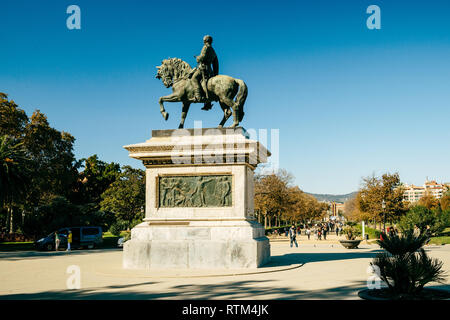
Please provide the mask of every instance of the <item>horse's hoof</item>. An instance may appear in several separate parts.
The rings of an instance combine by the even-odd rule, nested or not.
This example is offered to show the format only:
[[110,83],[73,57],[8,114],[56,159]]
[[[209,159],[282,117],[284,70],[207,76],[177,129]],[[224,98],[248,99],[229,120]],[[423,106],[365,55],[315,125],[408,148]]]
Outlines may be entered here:
[[223,128],[223,126],[222,125],[218,125],[218,128]]
[[179,129],[183,129],[184,127],[184,125],[180,124],[178,128]]
[[238,123],[232,123],[234,124],[229,127],[230,128],[234,128],[238,126]]
[[164,112],[163,115],[164,119],[167,121],[169,117],[169,114],[166,112]]

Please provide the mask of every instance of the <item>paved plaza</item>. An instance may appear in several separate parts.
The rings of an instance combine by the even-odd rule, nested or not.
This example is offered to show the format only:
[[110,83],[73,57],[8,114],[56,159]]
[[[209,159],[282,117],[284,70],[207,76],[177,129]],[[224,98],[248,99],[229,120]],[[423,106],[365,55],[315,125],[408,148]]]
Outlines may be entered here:
[[[299,247],[290,248],[289,243],[281,238],[271,242],[272,260],[266,267],[246,270],[194,270],[190,272],[171,270],[137,271],[123,270],[121,266],[123,250],[119,249],[89,250],[77,250],[70,253],[62,252],[36,252],[32,251],[0,252],[0,299],[339,299],[358,299],[357,291],[365,288],[369,275],[367,269],[372,258],[380,250],[378,246],[362,243],[359,249],[347,250],[335,241],[299,241]],[[443,261],[445,270],[450,270],[450,246],[426,246],[430,255]],[[80,289],[67,289],[67,279],[71,276],[65,271],[72,265],[79,266],[81,277]],[[446,284],[433,284],[434,286],[450,290],[449,280]]]

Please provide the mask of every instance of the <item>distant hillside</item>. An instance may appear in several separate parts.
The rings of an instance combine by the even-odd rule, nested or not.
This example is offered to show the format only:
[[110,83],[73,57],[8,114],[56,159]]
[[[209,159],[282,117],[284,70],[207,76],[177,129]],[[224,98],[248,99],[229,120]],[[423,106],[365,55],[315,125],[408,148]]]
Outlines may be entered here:
[[356,192],[352,192],[352,193],[341,195],[324,194],[320,194],[306,193],[313,196],[319,201],[339,202],[343,203],[348,200],[355,196],[358,193]]

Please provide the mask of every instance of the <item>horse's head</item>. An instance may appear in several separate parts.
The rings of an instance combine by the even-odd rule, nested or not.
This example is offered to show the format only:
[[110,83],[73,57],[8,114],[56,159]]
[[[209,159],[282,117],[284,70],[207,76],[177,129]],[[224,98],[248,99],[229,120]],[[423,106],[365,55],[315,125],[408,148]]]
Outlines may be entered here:
[[162,61],[161,65],[156,67],[158,71],[157,70],[156,78],[162,80],[164,85],[168,88],[172,86],[175,81],[181,78],[186,78],[191,70],[191,67],[185,62],[180,59],[176,58],[170,58]]
[[162,66],[157,66],[158,71],[157,72],[156,77],[157,79],[161,79],[165,87],[169,88],[173,83],[173,79],[172,81],[173,75],[171,71],[170,73],[170,68],[164,62],[166,61],[164,60],[161,65]]

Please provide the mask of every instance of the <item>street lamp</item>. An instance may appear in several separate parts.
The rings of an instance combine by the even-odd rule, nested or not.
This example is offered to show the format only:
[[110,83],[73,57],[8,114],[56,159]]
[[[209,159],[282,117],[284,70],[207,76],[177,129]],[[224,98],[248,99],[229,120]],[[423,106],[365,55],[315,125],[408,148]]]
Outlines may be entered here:
[[385,225],[386,221],[386,210],[385,212],[386,204],[384,198],[382,202],[383,218],[383,233],[386,233]]

